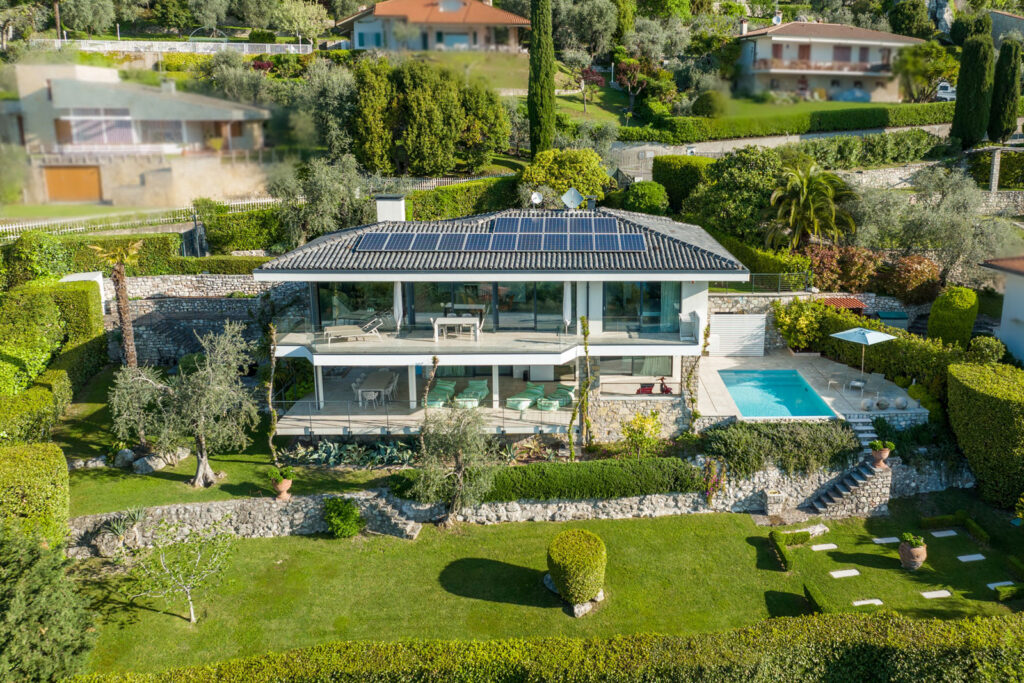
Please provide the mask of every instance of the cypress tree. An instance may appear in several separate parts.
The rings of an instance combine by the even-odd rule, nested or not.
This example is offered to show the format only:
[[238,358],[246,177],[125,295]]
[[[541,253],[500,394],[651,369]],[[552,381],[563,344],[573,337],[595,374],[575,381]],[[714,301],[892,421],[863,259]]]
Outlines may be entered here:
[[555,129],[554,100],[554,80],[555,60],[552,33],[552,14],[550,0],[531,0],[530,68],[527,101],[530,129],[531,157],[553,146]]
[[1001,46],[995,70],[992,99],[988,125],[988,136],[991,141],[1004,142],[1017,130],[1017,114],[1020,90],[1022,47],[1019,41],[1012,39],[1005,39]]
[[964,45],[961,62],[961,67],[957,83],[957,94],[951,131],[951,136],[959,139],[962,148],[966,149],[974,146],[984,138],[988,124],[992,95],[994,59],[994,48],[990,35],[977,35],[968,38]]

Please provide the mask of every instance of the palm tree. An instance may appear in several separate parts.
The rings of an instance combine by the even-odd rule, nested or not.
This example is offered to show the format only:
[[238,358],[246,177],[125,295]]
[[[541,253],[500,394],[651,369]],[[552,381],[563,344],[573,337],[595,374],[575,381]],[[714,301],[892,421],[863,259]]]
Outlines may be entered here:
[[771,245],[787,244],[792,251],[803,241],[824,237],[837,242],[847,233],[856,230],[852,215],[840,204],[843,200],[855,197],[856,193],[840,178],[834,173],[824,170],[815,163],[808,162],[795,166],[783,168],[783,183],[775,189],[770,198],[771,207],[777,206],[776,221],[768,233],[766,241]]
[[125,244],[106,249],[98,245],[88,245],[91,249],[95,251],[99,258],[111,267],[111,277],[113,281],[126,365],[133,368],[138,367],[137,356],[134,341],[134,335],[129,306],[126,277],[126,267],[137,265],[143,242],[142,240],[129,244]]

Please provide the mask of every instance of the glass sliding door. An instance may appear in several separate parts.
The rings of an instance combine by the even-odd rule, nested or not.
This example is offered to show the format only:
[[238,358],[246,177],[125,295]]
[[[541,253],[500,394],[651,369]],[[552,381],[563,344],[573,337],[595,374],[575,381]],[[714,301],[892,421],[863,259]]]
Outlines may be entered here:
[[680,282],[649,282],[645,283],[605,282],[603,287],[604,299],[604,310],[603,328],[607,331],[654,332],[666,333],[678,332],[680,304]]
[[360,323],[372,317],[389,315],[393,313],[394,297],[394,283],[345,283],[318,283],[317,287],[320,318],[322,325]]
[[410,320],[414,319],[416,328],[432,328],[431,319],[444,316],[446,309],[452,305],[452,283],[417,282],[412,285],[413,299],[406,305],[411,305],[413,315],[409,316]]
[[493,283],[454,283],[453,313],[460,316],[471,315],[480,318],[482,322],[482,330],[493,330],[493,313],[494,287]]
[[639,331],[642,300],[642,287],[639,283],[617,282],[605,282],[603,288],[604,298],[603,329],[607,331]]
[[536,329],[535,313],[535,285],[531,282],[506,282],[497,284],[497,294],[498,328],[509,330],[531,330]]
[[536,297],[536,329],[546,331],[560,331],[564,330],[563,315],[563,304],[564,284],[560,282],[540,282],[535,285]]

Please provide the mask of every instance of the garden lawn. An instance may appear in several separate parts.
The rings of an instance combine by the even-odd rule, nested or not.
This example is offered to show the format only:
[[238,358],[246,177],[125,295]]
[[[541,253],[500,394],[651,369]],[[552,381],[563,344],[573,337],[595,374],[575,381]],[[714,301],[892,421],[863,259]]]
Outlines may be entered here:
[[803,101],[790,104],[779,104],[758,102],[748,99],[730,99],[727,105],[726,117],[774,118],[780,115],[841,109],[848,109],[878,107],[880,103],[864,103],[829,101]]
[[[529,54],[516,54],[501,52],[479,51],[428,51],[413,53],[417,60],[447,68],[459,75],[469,79],[478,78],[494,89],[524,89],[528,88],[529,72]],[[569,76],[564,67],[556,63],[556,88],[568,88]]]

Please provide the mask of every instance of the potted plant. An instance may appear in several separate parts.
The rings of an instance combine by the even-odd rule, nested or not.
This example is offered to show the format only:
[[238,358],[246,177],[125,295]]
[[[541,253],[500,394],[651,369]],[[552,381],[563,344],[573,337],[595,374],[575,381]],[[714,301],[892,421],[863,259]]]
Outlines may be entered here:
[[294,468],[286,466],[280,468],[272,466],[267,475],[277,493],[277,500],[284,502],[290,500],[291,496],[288,492],[292,484],[292,480],[294,475]]
[[923,538],[908,532],[901,535],[901,542],[898,548],[899,557],[903,568],[912,571],[919,569],[923,564],[927,557],[927,547]]
[[869,446],[873,458],[875,467],[887,467],[885,462],[895,447],[894,443],[890,441],[875,440],[870,442]]

